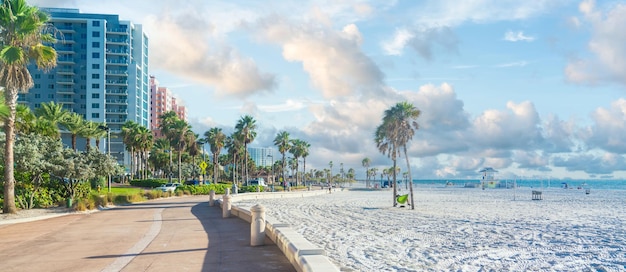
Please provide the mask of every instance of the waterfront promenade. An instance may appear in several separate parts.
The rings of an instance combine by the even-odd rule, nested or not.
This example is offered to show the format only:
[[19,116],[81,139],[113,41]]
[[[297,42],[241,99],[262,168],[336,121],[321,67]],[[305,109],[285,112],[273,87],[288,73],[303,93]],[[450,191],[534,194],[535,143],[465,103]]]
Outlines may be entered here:
[[3,271],[295,271],[292,265],[274,243],[267,237],[264,246],[250,247],[250,224],[235,217],[223,219],[221,208],[208,206],[208,196],[195,196],[163,199],[119,207],[104,211],[84,214],[71,214],[64,216],[29,222],[0,225],[0,256],[3,256]]

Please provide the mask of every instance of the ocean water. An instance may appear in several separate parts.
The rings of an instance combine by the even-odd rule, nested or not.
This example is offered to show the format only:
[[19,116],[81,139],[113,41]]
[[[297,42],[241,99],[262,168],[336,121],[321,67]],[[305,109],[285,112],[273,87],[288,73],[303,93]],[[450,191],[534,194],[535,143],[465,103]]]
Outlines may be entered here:
[[[500,179],[499,182],[504,183],[508,182],[510,184],[516,183],[519,188],[552,188],[556,189],[560,188],[564,188],[566,183],[568,188],[578,189],[576,188],[611,190],[626,190],[626,180],[583,180],[567,179],[569,180],[547,179],[543,180],[537,179],[519,179],[515,180],[511,179]],[[463,187],[467,183],[480,183],[480,179],[414,179],[413,184],[418,187],[445,187],[446,183],[450,182],[454,185],[448,187]],[[399,181],[399,188],[401,185],[403,189],[406,186],[403,181]],[[380,184],[381,184],[380,179],[374,182]],[[364,183],[364,181],[359,181],[359,183]]]

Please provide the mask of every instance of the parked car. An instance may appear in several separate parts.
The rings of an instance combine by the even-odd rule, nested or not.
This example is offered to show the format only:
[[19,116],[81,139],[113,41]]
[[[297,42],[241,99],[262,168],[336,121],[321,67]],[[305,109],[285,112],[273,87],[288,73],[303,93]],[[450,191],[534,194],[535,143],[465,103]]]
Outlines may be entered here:
[[166,183],[168,184],[164,184],[158,188],[164,192],[173,192],[175,191],[177,187],[181,185],[180,183]]
[[249,185],[252,186],[267,186],[267,185],[264,180],[263,178],[257,178],[259,179],[254,179],[249,181]]

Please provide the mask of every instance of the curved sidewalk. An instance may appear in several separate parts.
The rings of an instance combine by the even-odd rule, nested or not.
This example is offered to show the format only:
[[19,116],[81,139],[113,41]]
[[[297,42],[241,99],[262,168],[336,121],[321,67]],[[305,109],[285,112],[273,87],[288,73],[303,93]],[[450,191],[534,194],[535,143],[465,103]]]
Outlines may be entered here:
[[215,207],[208,207],[208,196],[196,196],[164,199],[135,204],[89,214],[76,214],[30,222],[0,225],[0,256],[4,256],[3,261],[3,271],[295,271],[294,267],[275,244],[267,237],[264,246],[250,247],[250,224],[238,218],[222,218],[222,209]]

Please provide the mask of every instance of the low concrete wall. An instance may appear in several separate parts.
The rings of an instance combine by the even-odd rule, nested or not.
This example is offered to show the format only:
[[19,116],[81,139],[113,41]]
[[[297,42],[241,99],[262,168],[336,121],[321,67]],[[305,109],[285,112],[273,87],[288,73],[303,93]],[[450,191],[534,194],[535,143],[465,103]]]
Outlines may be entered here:
[[[297,232],[288,224],[279,222],[274,218],[266,215],[266,224],[265,233],[281,250],[292,264],[297,271],[302,272],[327,272],[340,271],[338,267],[329,260],[324,250],[314,245]],[[296,192],[249,193],[233,195],[231,201],[234,202],[243,200],[258,199],[292,198],[319,195],[329,193],[325,190],[315,190],[311,191]],[[231,207],[231,215],[251,223],[251,212],[234,204]],[[217,200],[220,208],[222,205],[222,199]]]

